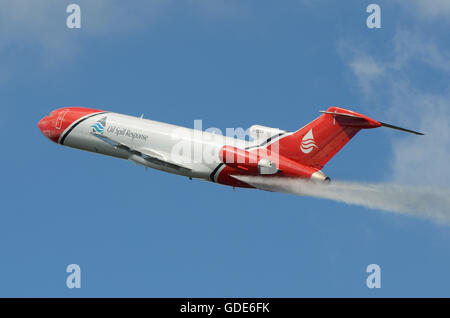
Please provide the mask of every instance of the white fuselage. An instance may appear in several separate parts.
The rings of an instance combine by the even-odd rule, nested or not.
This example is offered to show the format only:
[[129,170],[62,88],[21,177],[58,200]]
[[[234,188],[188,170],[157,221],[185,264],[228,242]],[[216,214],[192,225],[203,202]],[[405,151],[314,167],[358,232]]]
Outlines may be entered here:
[[[73,127],[69,127],[70,133],[65,136],[63,143],[66,146],[124,159],[130,159],[130,153],[107,143],[94,136],[92,126],[101,118],[106,117],[106,124],[101,134],[127,145],[134,149],[153,151],[178,161],[192,171],[180,171],[157,164],[146,165],[153,168],[189,177],[210,180],[210,175],[221,163],[218,154],[219,149],[225,145],[231,145],[243,148],[250,145],[247,141],[228,137],[151,120],[116,113],[106,112],[91,116]],[[182,149],[181,154],[175,150]],[[174,158],[174,151],[178,153]]]

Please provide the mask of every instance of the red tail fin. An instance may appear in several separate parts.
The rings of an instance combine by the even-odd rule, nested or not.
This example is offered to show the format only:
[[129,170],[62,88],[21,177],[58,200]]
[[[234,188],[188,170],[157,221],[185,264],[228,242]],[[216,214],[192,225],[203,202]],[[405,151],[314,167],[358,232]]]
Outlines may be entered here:
[[302,164],[320,169],[360,130],[366,128],[374,128],[382,126],[380,122],[355,112],[337,107],[330,107],[325,113],[301,129],[279,140],[278,146],[279,148],[278,153],[283,156],[289,158]]

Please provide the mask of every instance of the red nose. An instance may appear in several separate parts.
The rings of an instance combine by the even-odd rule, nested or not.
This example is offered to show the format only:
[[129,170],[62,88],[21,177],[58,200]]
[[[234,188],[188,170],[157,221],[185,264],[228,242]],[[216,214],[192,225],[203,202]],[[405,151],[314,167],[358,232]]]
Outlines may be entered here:
[[47,125],[44,117],[43,119],[41,119],[38,123],[38,127],[41,132],[44,133],[46,125]]
[[90,115],[102,112],[104,112],[100,110],[77,107],[66,107],[68,108],[63,108],[53,111],[48,115],[40,120],[38,123],[38,127],[44,136],[53,141],[58,143],[60,139],[67,132],[69,127],[74,125]]
[[55,122],[54,118],[55,114],[51,113],[50,114],[43,118],[38,122],[38,127],[42,134],[52,141],[57,142],[59,137],[57,134],[55,127]]

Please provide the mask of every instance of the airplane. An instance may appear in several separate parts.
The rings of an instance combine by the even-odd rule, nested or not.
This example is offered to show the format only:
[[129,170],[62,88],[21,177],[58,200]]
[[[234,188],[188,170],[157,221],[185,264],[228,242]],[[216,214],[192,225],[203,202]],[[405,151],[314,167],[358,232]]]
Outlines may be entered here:
[[362,129],[385,127],[419,135],[424,135],[422,133],[378,121],[353,111],[337,107],[330,107],[317,118],[297,131],[291,132],[259,125],[250,126],[249,133],[252,140],[239,139],[151,120],[102,110],[78,107],[66,107],[52,111],[38,122],[38,127],[44,136],[56,143],[70,147],[128,160],[136,164],[192,178],[196,178],[234,187],[255,188],[250,184],[240,180],[238,176],[252,176],[288,178],[300,178],[317,182],[329,183],[331,179],[321,171],[326,163]]

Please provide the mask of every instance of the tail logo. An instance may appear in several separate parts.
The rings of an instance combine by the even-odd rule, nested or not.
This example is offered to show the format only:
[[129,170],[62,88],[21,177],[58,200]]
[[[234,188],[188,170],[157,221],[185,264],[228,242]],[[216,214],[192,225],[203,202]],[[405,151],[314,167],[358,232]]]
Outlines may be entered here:
[[306,154],[310,153],[314,148],[318,148],[318,147],[315,142],[312,130],[311,128],[310,130],[303,138],[300,147],[301,151]]
[[107,117],[105,116],[89,127],[93,128],[92,132],[102,133],[106,125],[106,119]]

